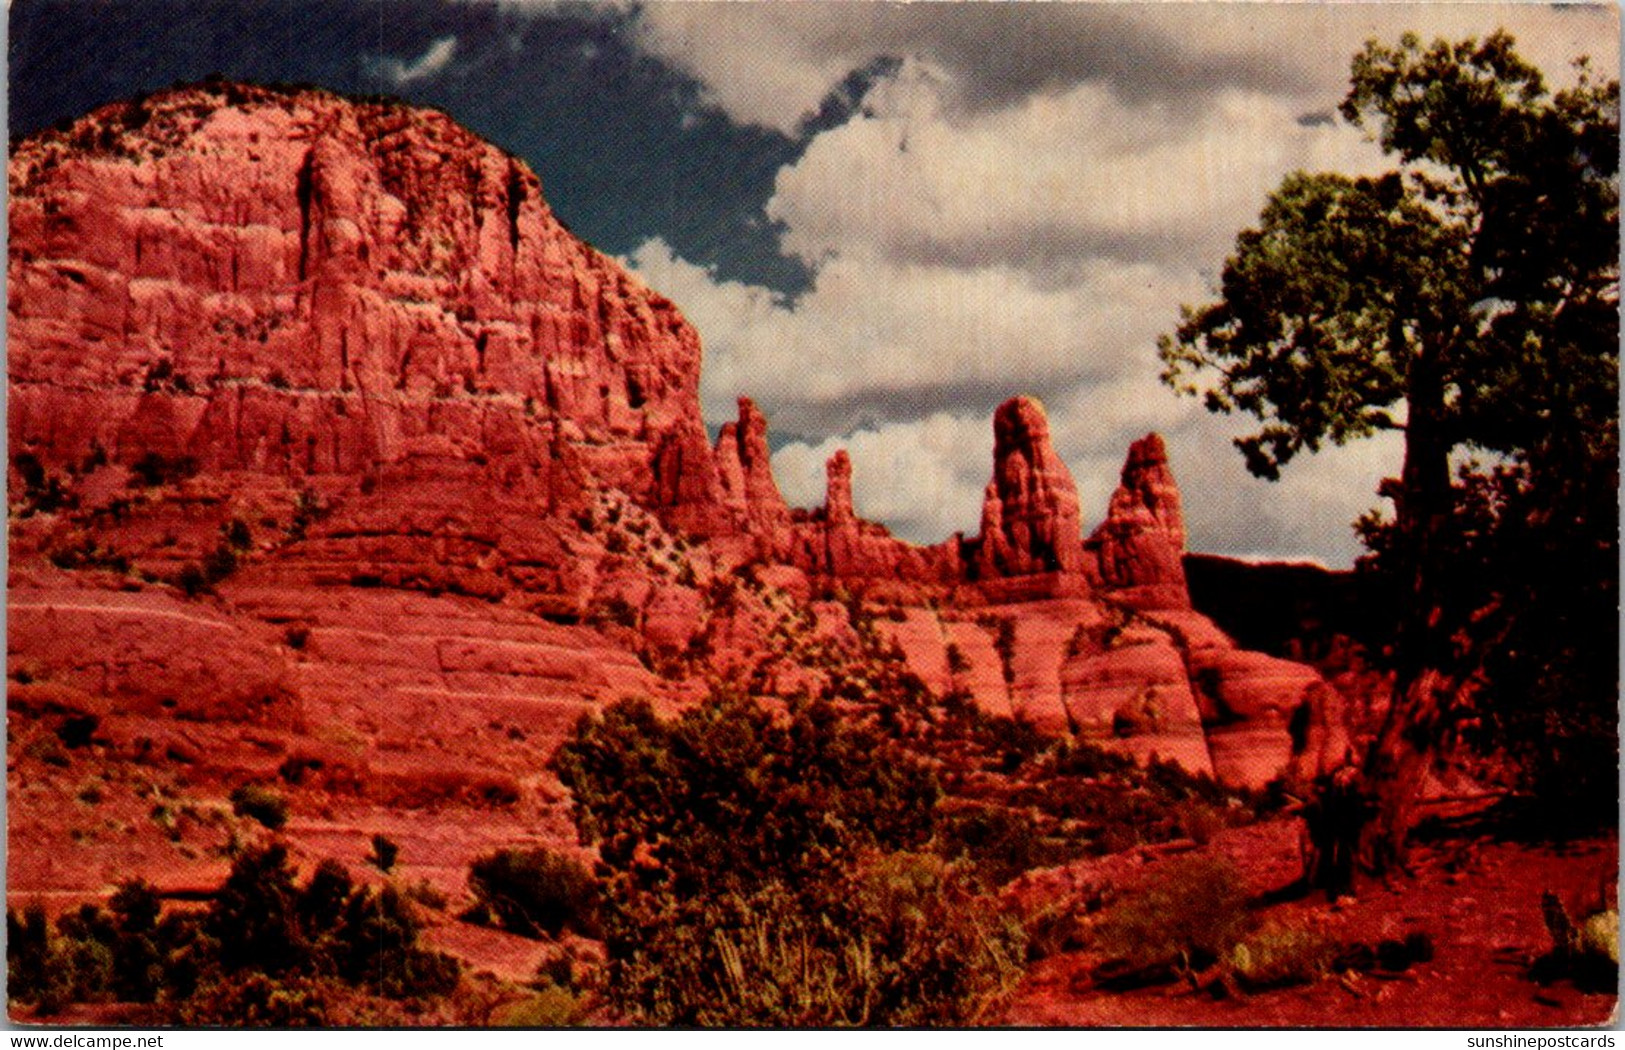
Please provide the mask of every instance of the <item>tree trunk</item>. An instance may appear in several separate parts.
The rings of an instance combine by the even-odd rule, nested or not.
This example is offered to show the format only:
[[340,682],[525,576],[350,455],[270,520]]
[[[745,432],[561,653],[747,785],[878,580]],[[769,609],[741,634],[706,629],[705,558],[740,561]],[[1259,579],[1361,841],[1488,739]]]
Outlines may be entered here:
[[1444,676],[1434,669],[1425,669],[1406,683],[1396,680],[1388,714],[1367,755],[1363,774],[1364,788],[1374,805],[1370,822],[1360,831],[1359,858],[1367,870],[1382,873],[1406,867],[1406,843],[1420,791],[1432,764],[1446,687]]
[[1418,796],[1433,760],[1450,685],[1447,668],[1448,649],[1436,579],[1436,544],[1450,507],[1449,440],[1444,431],[1444,387],[1438,346],[1424,345],[1413,360],[1409,378],[1405,456],[1396,503],[1396,570],[1404,582],[1393,650],[1394,676],[1389,708],[1380,730],[1366,756],[1362,772],[1363,787],[1374,807],[1372,818],[1360,834],[1360,858],[1370,870],[1380,873],[1405,866],[1405,842]]

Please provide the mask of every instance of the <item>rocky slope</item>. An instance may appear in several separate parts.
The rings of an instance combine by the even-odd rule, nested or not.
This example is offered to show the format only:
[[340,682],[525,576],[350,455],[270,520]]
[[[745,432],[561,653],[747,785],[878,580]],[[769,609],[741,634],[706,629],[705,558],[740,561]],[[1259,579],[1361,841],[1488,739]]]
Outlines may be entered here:
[[[326,94],[215,83],[109,107],[16,146],[10,162],[10,661],[14,690],[50,693],[16,708],[45,720],[94,715],[110,756],[177,755],[194,793],[310,768],[291,827],[313,851],[362,851],[367,829],[403,807],[450,806],[464,822],[420,860],[428,876],[453,880],[478,842],[564,834],[563,797],[544,760],[580,713],[617,696],[643,695],[670,709],[724,683],[770,697],[819,692],[850,703],[953,699],[1246,785],[1313,772],[1344,740],[1336,694],[1306,665],[1242,650],[1189,604],[1179,494],[1158,437],[1134,444],[1105,518],[1085,542],[1078,493],[1037,401],[1015,397],[994,415],[995,451],[979,535],[916,548],[854,513],[850,458],[832,456],[823,507],[789,508],[772,477],[765,415],[746,398],[712,444],[699,415],[700,339],[672,304],[569,233],[552,214],[530,169],[438,113]],[[49,856],[50,823],[13,822],[13,855]],[[101,869],[39,879],[99,884]]]

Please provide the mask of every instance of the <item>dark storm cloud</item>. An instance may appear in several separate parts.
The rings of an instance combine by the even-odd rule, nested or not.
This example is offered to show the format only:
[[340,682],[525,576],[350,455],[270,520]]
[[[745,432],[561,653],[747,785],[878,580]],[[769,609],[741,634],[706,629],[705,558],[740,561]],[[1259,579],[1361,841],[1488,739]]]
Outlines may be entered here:
[[[905,389],[873,388],[819,402],[775,401],[770,440],[775,449],[797,441],[815,444],[830,435],[877,429],[890,423],[919,421],[941,412],[964,418],[991,418],[996,408],[1017,392],[1057,404],[1073,394],[1085,380],[1086,368],[1057,374],[1024,374],[1016,371],[996,376],[972,377],[945,377],[935,382],[924,376],[919,384]],[[1089,363],[1080,359],[1080,367]]]
[[[1194,238],[1188,231],[1164,229],[1114,229],[1102,226],[1072,225],[1017,220],[952,231],[907,230],[887,242],[887,258],[896,264],[975,270],[999,264],[1019,270],[1039,290],[1052,290],[1079,283],[1081,269],[1104,262],[1125,264],[1162,263],[1190,257]],[[1209,238],[1199,249],[1220,259],[1227,243],[1223,238]]]
[[[794,4],[696,3],[643,5],[634,16],[645,46],[719,91],[713,101],[737,115],[789,128],[815,104],[818,88],[774,98],[750,97],[757,83],[771,83],[780,92],[789,81],[772,66],[785,62],[799,64],[829,87],[845,70],[859,69],[880,58],[925,60],[948,73],[955,110],[967,117],[1015,106],[1035,95],[1061,91],[1086,82],[1106,87],[1123,103],[1189,112],[1219,89],[1235,89],[1280,94],[1303,92],[1315,82],[1300,62],[1248,30],[1246,16],[1210,10],[1248,5],[1057,3],[875,3],[862,0],[808,0]],[[1148,7],[1178,10],[1147,14]]]
[[1280,94],[1304,90],[1309,82],[1278,55],[1251,48],[1228,54],[1202,46],[1200,34],[1171,32],[1134,17],[1135,8],[1106,4],[1018,4],[910,5],[886,8],[898,21],[898,36],[913,43],[917,51],[934,56],[955,74],[957,97],[971,113],[1017,105],[1032,95],[1060,90],[1085,82],[1100,82],[1126,103],[1194,105],[1217,89],[1245,89]]
[[777,232],[761,215],[778,169],[795,158],[800,147],[791,137],[758,127],[741,127],[698,103],[699,85],[631,46],[626,11],[601,5],[550,4],[538,9],[482,3],[409,3],[392,0],[14,0],[10,12],[10,130],[14,137],[80,115],[97,105],[217,73],[258,82],[312,83],[350,94],[389,93],[445,110],[473,130],[525,158],[541,175],[549,203],[576,233],[608,252],[623,253],[655,234],[723,273],[790,291],[806,286],[806,266],[779,253]]

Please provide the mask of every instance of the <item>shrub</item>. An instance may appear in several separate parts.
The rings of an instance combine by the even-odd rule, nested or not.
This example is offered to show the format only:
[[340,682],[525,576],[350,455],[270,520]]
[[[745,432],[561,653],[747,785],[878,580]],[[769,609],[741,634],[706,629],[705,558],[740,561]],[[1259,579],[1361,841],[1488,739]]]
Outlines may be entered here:
[[1339,950],[1337,943],[1320,932],[1277,925],[1267,926],[1233,946],[1229,959],[1230,970],[1247,990],[1259,990],[1312,982],[1326,975],[1330,970]]
[[417,947],[419,925],[410,905],[392,885],[377,891],[364,889],[352,895],[346,905],[339,972],[345,980],[388,998],[399,998],[447,995],[458,985],[459,966],[454,958]]
[[552,985],[531,996],[502,1006],[492,1014],[491,1024],[496,1027],[531,1028],[557,1028],[578,1026],[586,1022],[591,1011],[586,998],[568,988]]
[[211,585],[203,568],[199,563],[189,562],[181,567],[172,583],[190,598],[211,590]]
[[1054,741],[1038,729],[1027,719],[1019,715],[1014,717],[998,715],[981,718],[978,735],[985,747],[999,754],[1003,772],[1012,773],[1024,763],[1044,753]]
[[637,608],[624,598],[617,595],[609,598],[594,612],[593,617],[596,622],[635,629],[640,615]]
[[[254,973],[283,982],[294,974],[341,978],[374,994],[394,998],[447,995],[458,983],[459,967],[453,958],[417,946],[419,925],[412,907],[392,885],[380,891],[355,887],[344,867],[331,859],[320,864],[304,887],[297,886],[285,846],[278,843],[239,856],[206,918],[203,930],[214,939],[219,966],[227,976],[242,974],[241,987],[265,988],[252,980]],[[271,1002],[257,997],[246,1008],[252,1010]]]
[[[26,452],[21,452],[12,457],[12,464],[22,482],[22,490],[19,502],[19,516],[27,516],[36,512],[48,514],[78,505],[78,499],[65,485],[61,478],[48,472],[36,455]],[[12,492],[13,499],[17,499],[19,494]]]
[[1057,776],[1073,776],[1096,777],[1130,772],[1137,768],[1133,758],[1116,751],[1110,751],[1084,741],[1064,741],[1057,747],[1053,773]]
[[405,887],[404,891],[410,899],[426,908],[436,911],[445,911],[450,899],[447,894],[440,890],[426,879],[421,878],[415,882]]
[[116,920],[116,937],[112,946],[112,991],[119,1001],[149,1003],[155,1000],[163,983],[163,962],[156,937],[160,912],[159,898],[151,885],[139,880],[130,880],[121,884],[110,900],[109,908]]
[[53,977],[61,974],[60,962],[54,962],[49,923],[43,906],[36,902],[27,906],[22,913],[7,909],[7,991],[11,1001],[37,1005],[42,1014],[54,1014],[64,1005],[61,995],[51,987]]
[[469,886],[480,905],[510,932],[532,937],[544,934],[557,937],[566,927],[588,936],[596,936],[599,892],[596,880],[582,865],[568,857],[543,849],[501,849],[476,859],[470,867]]
[[305,486],[296,496],[287,535],[288,542],[298,542],[305,538],[311,525],[324,519],[332,513],[333,507],[323,501],[320,495],[313,487]]
[[206,557],[200,566],[205,578],[210,585],[225,579],[237,570],[239,562],[237,552],[229,541],[224,540]]
[[997,619],[993,644],[1000,658],[1003,677],[1008,686],[1014,683],[1014,662],[1016,631],[1014,619],[1001,617]]
[[371,838],[372,853],[367,861],[382,872],[387,874],[392,870],[399,856],[399,845],[381,833],[375,833]]
[[658,719],[647,701],[623,701],[584,721],[555,756],[555,768],[574,797],[573,815],[584,840],[597,843],[604,863],[642,888],[659,888],[681,895],[744,889],[778,877],[790,882],[833,871],[864,847],[915,848],[929,840],[938,790],[929,766],[882,742],[874,732],[844,722],[829,703],[801,703],[785,720],[750,701],[718,695],[669,723]]
[[100,725],[100,717],[92,713],[74,713],[66,716],[56,730],[56,735],[65,747],[71,750],[81,748],[90,744]]
[[156,487],[176,482],[192,476],[198,472],[199,464],[192,456],[171,457],[155,451],[149,451],[132,463],[129,468],[133,476],[133,482],[142,487]]
[[824,904],[810,907],[803,894],[774,880],[750,893],[683,902],[644,928],[646,950],[611,962],[612,991],[654,1023],[709,1026],[897,1026],[964,1025],[983,1020],[992,1003],[1018,979],[1026,944],[1018,924],[954,884],[940,859],[897,853],[828,887]]
[[278,1028],[306,1028],[327,1027],[331,1022],[331,1006],[326,982],[296,977],[279,979],[260,972],[248,973],[214,982],[194,998],[182,1003],[173,1010],[174,1022],[189,1027]]
[[286,824],[288,804],[283,797],[271,789],[255,784],[244,784],[234,789],[230,796],[234,813],[238,816],[254,819],[270,830],[278,830]]
[[1193,972],[1227,956],[1246,931],[1248,918],[1243,887],[1234,865],[1221,858],[1193,855],[1167,861],[1148,883],[1106,915],[1099,928],[1098,946],[1111,961],[1102,973],[1110,980],[1119,976],[1132,981]]
[[1612,909],[1598,911],[1575,923],[1558,897],[1547,890],[1542,896],[1542,914],[1553,943],[1552,950],[1535,961],[1531,975],[1542,984],[1567,977],[1579,988],[1590,991],[1610,991],[1618,986],[1618,912]]
[[1084,847],[1062,841],[1047,839],[1029,811],[1018,811],[998,806],[971,805],[940,817],[935,851],[947,860],[968,859],[977,875],[992,886],[1000,886],[1028,870],[1060,864],[1081,854]]
[[732,1025],[966,1024],[978,1020],[1017,973],[1026,948],[1020,926],[980,897],[940,859],[908,854],[931,839],[939,793],[932,769],[863,726],[842,719],[829,703],[801,701],[782,716],[741,698],[718,695],[672,722],[659,719],[647,703],[621,702],[582,722],[555,758],[555,768],[575,797],[574,816],[583,841],[597,845],[611,886],[603,912],[609,997],[619,1008],[650,1023]]
[[232,550],[240,552],[248,551],[253,545],[251,527],[239,517],[232,517],[222,528],[222,537]]
[[207,932],[219,943],[219,962],[228,971],[251,969],[274,975],[293,968],[309,957],[309,945],[299,914],[301,898],[284,844],[277,843],[245,852],[237,858],[224,884],[216,894],[206,922]]

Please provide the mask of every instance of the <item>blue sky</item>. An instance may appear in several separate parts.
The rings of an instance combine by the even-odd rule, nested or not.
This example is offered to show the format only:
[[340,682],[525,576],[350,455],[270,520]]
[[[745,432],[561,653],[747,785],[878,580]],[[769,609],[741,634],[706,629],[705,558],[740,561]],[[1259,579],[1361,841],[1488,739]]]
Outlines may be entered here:
[[1368,441],[1294,463],[1276,485],[1249,479],[1229,441],[1245,423],[1214,417],[1158,386],[1154,339],[1177,322],[1179,304],[1207,299],[1227,249],[1283,176],[1298,168],[1377,172],[1388,165],[1364,134],[1334,119],[1352,55],[1367,37],[1481,35],[1504,25],[1555,81],[1581,52],[1617,76],[1617,20],[1613,6],[1132,4],[560,3],[549,0],[220,2],[13,0],[10,10],[11,133],[25,133],[103,102],[215,72],[258,81],[311,82],[352,93],[385,92],[437,107],[533,164],[555,211],[578,235],[625,260],[684,309],[706,344],[703,406],[713,427],[729,417],[738,394],[754,396],[774,426],[776,473],[792,504],[821,500],[823,459],[838,446],[852,451],[857,509],[922,543],[975,528],[990,461],[992,408],[1014,393],[1038,394],[1048,406],[1059,450],[1077,477],[1088,526],[1102,514],[1128,442],[1151,428],[1164,432],[1184,491],[1193,549],[1234,555],[1308,558],[1343,567],[1359,552],[1349,522],[1374,503],[1377,480],[1398,470],[1398,444]]

